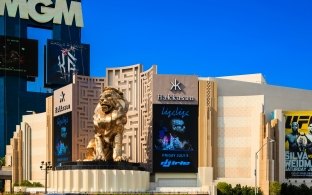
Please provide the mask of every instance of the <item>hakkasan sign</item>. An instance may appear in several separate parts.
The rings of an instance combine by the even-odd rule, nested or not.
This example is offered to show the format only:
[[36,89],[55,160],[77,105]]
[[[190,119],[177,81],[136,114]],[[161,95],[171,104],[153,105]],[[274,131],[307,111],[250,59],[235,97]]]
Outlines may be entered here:
[[312,111],[284,111],[285,121],[285,179],[304,178],[312,178]]

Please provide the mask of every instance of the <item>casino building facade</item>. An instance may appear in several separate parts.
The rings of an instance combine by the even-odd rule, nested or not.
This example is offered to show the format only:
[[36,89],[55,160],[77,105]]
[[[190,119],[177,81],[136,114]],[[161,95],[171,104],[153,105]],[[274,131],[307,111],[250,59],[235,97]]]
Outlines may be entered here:
[[[146,190],[183,192],[188,191],[207,192],[215,195],[217,182],[224,181],[228,183],[261,187],[265,194],[269,193],[269,181],[288,182],[298,185],[304,183],[311,186],[312,155],[309,150],[312,140],[312,129],[308,129],[312,121],[312,91],[268,85],[261,74],[213,78],[203,78],[191,75],[167,75],[157,74],[157,65],[144,71],[141,64],[106,69],[106,78],[90,78],[90,45],[81,43],[81,29],[83,22],[81,0],[56,0],[46,4],[41,1],[0,1],[0,40],[0,44],[6,46],[0,48],[0,156],[5,155],[6,166],[0,168],[0,182],[5,177],[5,191],[13,191],[13,184],[18,184],[25,180],[45,183],[45,173],[40,169],[41,161],[51,162],[54,167],[63,162],[84,160],[86,153],[86,148],[89,141],[93,136],[93,113],[101,92],[105,86],[115,87],[122,91],[129,102],[128,121],[126,125],[123,140],[123,153],[132,162],[142,163],[150,173]],[[27,38],[29,28],[47,29],[51,31],[52,37],[46,41],[44,81],[45,87],[54,90],[52,95],[48,93],[28,92],[27,81],[34,81],[38,75],[38,41]],[[50,171],[48,181],[49,192],[85,192],[90,189],[89,182],[83,180],[84,185],[74,184],[75,178],[65,178],[63,184],[59,185],[58,176],[55,171]],[[300,130],[291,129],[295,121]],[[38,10],[52,11],[52,15]],[[26,111],[36,111],[31,114],[25,115]],[[20,57],[16,61],[15,53]],[[2,178],[4,172],[9,173]]]
[[[12,181],[6,181],[6,191],[10,190],[11,184],[26,180],[44,182],[44,171],[39,170],[41,161],[51,161],[55,167],[60,163],[68,161],[78,161],[84,159],[88,142],[93,136],[93,113],[100,94],[105,86],[115,87],[122,91],[129,102],[128,120],[125,129],[123,140],[123,154],[129,157],[129,161],[142,163],[150,173],[149,186],[147,190],[158,191],[173,191],[177,192],[190,191],[216,193],[216,186],[218,182],[224,181],[233,185],[237,184],[260,187],[265,194],[269,194],[269,183],[273,181],[312,185],[311,177],[308,173],[312,167],[310,157],[306,150],[294,152],[289,149],[289,143],[284,140],[285,135],[292,132],[288,124],[298,121],[300,135],[308,134],[308,126],[312,121],[312,91],[268,85],[261,74],[257,74],[212,78],[204,78],[191,75],[169,75],[157,74],[157,66],[153,66],[144,72],[141,64],[128,66],[113,68],[106,68],[106,78],[94,78],[87,76],[74,75],[72,83],[54,91],[52,96],[46,98],[46,112],[38,114],[24,115],[22,124],[18,125],[6,153],[6,166],[12,166]],[[60,190],[52,170],[48,180],[49,191],[68,192],[65,187]],[[68,138],[60,144],[56,138],[65,133]],[[84,187],[80,187],[80,192],[84,192]]]

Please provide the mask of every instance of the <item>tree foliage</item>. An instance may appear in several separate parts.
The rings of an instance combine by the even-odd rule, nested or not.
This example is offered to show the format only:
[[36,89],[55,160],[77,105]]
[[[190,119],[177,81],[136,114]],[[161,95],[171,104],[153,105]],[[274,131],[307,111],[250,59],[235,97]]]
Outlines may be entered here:
[[274,181],[270,183],[269,189],[270,195],[280,195],[281,193],[281,184],[279,182],[275,181]]
[[311,195],[312,193],[312,186],[310,187],[309,188],[306,184],[302,184],[299,186],[294,185],[289,183],[290,184],[286,183],[283,183],[281,186],[281,190],[280,194],[283,195],[291,195],[295,194],[306,195]]
[[31,183],[31,182],[27,180],[23,180],[20,185],[16,184],[14,184],[14,186],[18,186],[31,187],[45,187],[39,182],[35,182]]
[[[233,189],[231,185],[232,184],[228,184],[225,182],[219,182],[217,185],[217,191],[218,195],[254,195],[255,193],[254,188],[252,187],[246,186],[242,186],[239,184],[237,184]],[[262,195],[263,194],[261,190],[259,188],[258,190],[258,195]]]

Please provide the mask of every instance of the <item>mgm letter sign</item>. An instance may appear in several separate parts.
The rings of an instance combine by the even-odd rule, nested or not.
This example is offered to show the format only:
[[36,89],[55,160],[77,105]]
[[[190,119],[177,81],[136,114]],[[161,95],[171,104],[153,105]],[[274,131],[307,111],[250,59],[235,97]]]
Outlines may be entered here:
[[[69,8],[66,0],[55,0],[54,7],[52,0],[0,0],[0,16],[3,16],[5,13],[5,8],[7,9],[7,13],[9,17],[16,17],[17,12],[19,11],[19,17],[23,19],[29,19],[29,17],[35,21],[41,23],[47,23],[52,20],[54,24],[61,24],[64,15],[64,20],[66,25],[71,26],[75,18],[76,27],[83,27],[83,19],[82,15],[81,2],[71,1]],[[39,10],[35,9],[39,7]]]

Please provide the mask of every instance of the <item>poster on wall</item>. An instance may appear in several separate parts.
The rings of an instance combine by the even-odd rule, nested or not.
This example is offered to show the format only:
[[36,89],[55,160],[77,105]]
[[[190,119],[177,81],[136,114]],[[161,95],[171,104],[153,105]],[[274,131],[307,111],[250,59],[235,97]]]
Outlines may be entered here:
[[284,111],[285,119],[285,179],[304,178],[312,178],[312,111],[289,111],[285,112]]
[[198,162],[198,105],[180,105],[158,104],[154,104],[153,107],[153,172],[197,172]]
[[48,40],[47,47],[47,53],[45,71],[45,86],[51,87],[56,86],[63,86],[68,84],[72,82],[73,74],[88,76],[90,75],[90,45],[86,44],[80,44],[70,43],[52,40]]
[[0,75],[20,76],[25,77],[38,77],[38,42],[37,40],[17,38],[14,37],[0,36]]
[[72,150],[72,116],[71,112],[70,112],[54,117],[54,131],[53,152],[54,160],[53,164],[54,166],[58,166],[63,162],[67,162],[72,160],[72,154],[71,156]]

